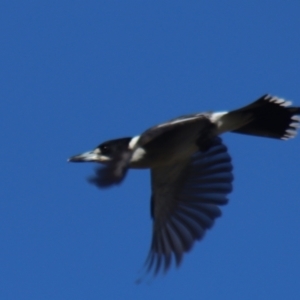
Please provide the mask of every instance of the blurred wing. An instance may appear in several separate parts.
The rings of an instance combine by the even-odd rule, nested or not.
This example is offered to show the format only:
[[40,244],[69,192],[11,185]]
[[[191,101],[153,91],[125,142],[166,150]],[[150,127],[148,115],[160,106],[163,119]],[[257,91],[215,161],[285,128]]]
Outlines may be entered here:
[[113,185],[116,185],[121,183],[125,177],[128,169],[128,165],[132,155],[132,151],[126,151],[128,152],[123,152],[120,156],[107,164],[96,169],[95,171],[95,175],[88,178],[88,182],[95,185],[100,188],[105,188],[109,187]]
[[227,151],[220,138],[216,138],[213,142],[211,148],[205,152],[198,152],[189,160],[176,165],[152,169],[152,187],[151,210],[152,217],[154,221],[153,226],[153,234],[150,252],[146,261],[147,272],[153,270],[155,275],[162,270],[167,271],[170,267],[173,257],[177,266],[179,266],[184,253],[190,250],[196,240],[200,240],[203,237],[206,230],[212,227],[215,218],[221,216],[221,209],[217,206],[226,204],[228,200],[225,196],[232,191],[232,183],[233,179],[231,159]]

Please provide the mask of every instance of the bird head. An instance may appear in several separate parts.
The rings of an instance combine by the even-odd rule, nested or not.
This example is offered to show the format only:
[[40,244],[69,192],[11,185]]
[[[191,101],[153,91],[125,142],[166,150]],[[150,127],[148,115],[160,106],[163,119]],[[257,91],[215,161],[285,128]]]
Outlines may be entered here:
[[117,159],[125,152],[128,151],[130,140],[131,142],[131,137],[125,137],[127,138],[116,139],[107,141],[103,143],[102,143],[94,149],[95,150],[85,152],[81,154],[75,155],[69,158],[68,161],[71,162],[96,162],[105,164]]

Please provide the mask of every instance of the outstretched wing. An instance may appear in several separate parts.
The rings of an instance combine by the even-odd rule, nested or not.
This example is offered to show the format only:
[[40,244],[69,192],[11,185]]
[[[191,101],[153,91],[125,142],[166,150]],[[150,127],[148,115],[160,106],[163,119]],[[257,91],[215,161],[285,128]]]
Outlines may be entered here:
[[228,203],[227,194],[231,193],[233,180],[231,159],[227,151],[220,138],[215,138],[210,149],[205,152],[198,152],[189,159],[175,165],[152,169],[152,187],[151,210],[153,221],[153,234],[150,252],[146,261],[147,272],[153,270],[155,275],[162,270],[165,272],[170,268],[172,260],[175,260],[176,266],[179,266],[184,253],[190,250],[196,240],[200,240],[203,237],[206,230],[212,227],[215,218],[219,217],[221,213],[219,206]]

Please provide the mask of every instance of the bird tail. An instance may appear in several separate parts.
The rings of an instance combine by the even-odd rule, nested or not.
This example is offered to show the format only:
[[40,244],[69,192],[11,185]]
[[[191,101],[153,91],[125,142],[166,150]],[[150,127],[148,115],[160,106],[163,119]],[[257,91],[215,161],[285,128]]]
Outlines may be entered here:
[[241,121],[239,126],[233,129],[232,132],[250,135],[286,140],[294,137],[296,134],[300,124],[300,107],[289,107],[292,103],[283,99],[266,94],[251,104],[239,109],[227,113],[226,118],[233,120],[245,120],[244,125]]

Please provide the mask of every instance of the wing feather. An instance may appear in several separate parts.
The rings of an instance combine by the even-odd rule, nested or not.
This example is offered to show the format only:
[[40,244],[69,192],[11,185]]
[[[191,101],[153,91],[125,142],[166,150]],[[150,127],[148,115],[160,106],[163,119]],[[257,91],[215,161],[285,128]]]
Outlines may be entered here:
[[222,143],[221,138],[215,138],[210,149],[204,152],[197,152],[191,159],[183,161],[175,165],[156,168],[151,170],[152,186],[152,203],[153,233],[151,247],[146,263],[147,271],[153,271],[154,275],[158,274],[161,271],[167,272],[171,266],[173,257],[176,266],[180,266],[184,253],[189,251],[193,246],[194,242],[201,239],[204,235],[207,229],[212,227],[215,219],[221,215],[221,211],[218,205],[223,205],[228,202],[227,195],[231,192],[233,178],[231,160],[226,148]]

